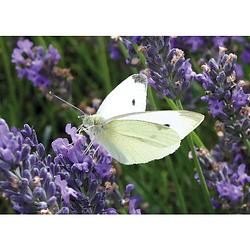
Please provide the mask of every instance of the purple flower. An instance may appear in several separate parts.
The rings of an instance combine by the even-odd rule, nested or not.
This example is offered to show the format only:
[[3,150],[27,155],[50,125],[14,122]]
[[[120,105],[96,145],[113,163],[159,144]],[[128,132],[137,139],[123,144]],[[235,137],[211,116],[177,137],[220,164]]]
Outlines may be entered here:
[[232,54],[226,54],[225,49],[221,48],[218,60],[210,59],[208,63],[202,66],[204,73],[197,75],[196,79],[201,82],[206,94],[202,100],[207,102],[212,116],[218,120],[215,125],[215,129],[219,137],[219,141],[210,152],[202,151],[199,152],[199,159],[204,170],[204,174],[209,187],[214,192],[213,203],[218,209],[228,209],[233,212],[238,212],[243,209],[249,210],[249,202],[247,199],[249,192],[248,186],[250,181],[250,178],[247,173],[246,168],[250,163],[245,144],[244,138],[248,139],[249,137],[250,122],[248,116],[247,106],[249,102],[248,94],[245,93],[243,88],[244,82],[238,80],[236,68],[237,64],[236,55]]
[[67,181],[63,180],[61,180],[61,178],[58,174],[55,179],[55,184],[60,187],[61,194],[64,202],[68,205],[70,204],[70,196],[77,197],[77,192],[71,188],[67,186],[69,185],[68,184]]
[[[54,157],[46,154],[44,146],[38,142],[35,131],[25,124],[23,130],[19,130],[15,128],[10,129],[5,121],[0,118],[0,190],[11,202],[15,212],[25,214],[35,213],[48,214],[117,214],[118,212],[114,206],[123,206],[129,202],[129,213],[139,213],[140,211],[137,207],[139,200],[134,201],[135,197],[131,196],[132,184],[128,184],[124,195],[120,194],[118,187],[115,181],[115,172],[112,166],[112,158],[101,148],[93,154],[91,150],[86,153],[87,143],[87,138],[77,133],[77,129],[68,124],[65,130],[71,139],[59,138],[52,143],[52,147],[55,153]],[[97,150],[98,145],[94,145],[94,151]]]
[[237,110],[245,106],[249,103],[249,98],[247,94],[245,94],[242,88],[243,87],[239,87],[233,92],[232,97],[232,102],[235,109]]
[[122,59],[121,58],[121,53],[118,45],[118,41],[112,40],[113,41],[109,42],[108,46],[109,54],[111,58],[111,59],[116,60]]
[[199,36],[179,36],[175,38],[172,38],[170,42],[171,42],[172,47],[174,47],[182,49],[188,51],[195,52],[202,48],[205,44],[206,46],[205,37]]
[[239,183],[243,185],[247,183],[250,183],[250,175],[249,177],[246,173],[246,165],[244,164],[240,164],[238,168],[237,175],[238,173],[238,181],[241,182]]
[[225,114],[223,110],[225,106],[224,102],[222,101],[211,99],[210,98],[208,102],[209,106],[209,110],[214,118],[215,117],[222,115],[226,115]]
[[222,182],[218,182],[217,186],[217,190],[220,196],[221,197],[227,199],[228,199],[233,202],[236,202],[243,197],[243,193],[242,188],[241,186],[237,186],[224,181],[220,181]]
[[217,37],[212,37],[213,44],[216,48],[223,47],[224,47],[226,42],[230,39],[230,37],[216,36]]
[[47,52],[42,46],[33,46],[33,43],[27,39],[17,41],[17,48],[14,49],[12,55],[12,61],[15,65],[16,70],[19,78],[21,79],[25,78],[32,82],[34,86],[38,87],[41,91],[46,93],[48,88],[52,88],[54,93],[57,93],[65,99],[69,98],[70,94],[70,86],[72,82],[73,78],[71,74],[69,69],[62,69],[56,66],[61,59],[61,57],[56,48],[51,45],[49,45]]
[[49,47],[46,56],[45,54],[46,60],[47,60],[51,62],[53,64],[57,64],[61,59],[61,57],[57,50],[58,49],[56,49],[51,45],[49,45]]
[[191,37],[187,38],[187,45],[188,43],[191,47],[191,51],[194,52],[198,50],[198,49],[204,45],[204,39],[203,37],[195,36],[196,37]]
[[244,64],[249,64],[250,62],[250,51],[248,49],[244,49],[241,54],[241,59]]
[[136,208],[137,204],[139,201],[137,198],[132,198],[131,200],[130,198],[129,205],[129,213],[132,214],[141,214],[141,210]]
[[141,64],[140,59],[137,54],[137,52],[134,46],[134,45],[139,46],[141,45],[143,38],[144,37],[136,36],[132,36],[130,37],[122,37],[121,41],[126,48],[128,53],[126,60],[126,64],[128,64],[132,66],[137,66]]
[[17,47],[13,51],[12,58],[12,62],[16,65],[16,69],[18,73],[19,78],[25,77],[29,80],[33,82],[34,85],[39,87],[46,88],[51,84],[51,77],[50,75],[52,71],[54,66],[59,62],[60,56],[57,50],[51,45],[46,53],[42,47],[33,47],[33,43],[27,39],[24,40],[19,40],[17,43]]
[[237,74],[237,79],[242,79],[244,77],[244,73],[242,65],[238,64],[236,64],[235,66],[236,76]]
[[169,37],[146,37],[143,43],[144,48],[145,46],[145,54],[148,70],[149,68],[149,73],[148,73],[150,81],[149,82],[156,91],[163,95],[168,97],[174,99],[182,97],[185,92],[189,89],[191,81],[193,80],[195,74],[193,71],[189,60],[184,57],[184,53],[182,50],[175,48],[171,48],[170,39]]

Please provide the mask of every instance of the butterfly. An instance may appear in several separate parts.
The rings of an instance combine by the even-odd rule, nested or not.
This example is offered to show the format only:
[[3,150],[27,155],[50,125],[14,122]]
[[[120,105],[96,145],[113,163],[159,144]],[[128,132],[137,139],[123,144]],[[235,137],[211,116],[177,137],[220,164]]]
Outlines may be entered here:
[[204,117],[202,114],[191,111],[182,110],[176,111],[171,110],[153,111],[146,111],[147,93],[147,89],[148,81],[146,76],[142,74],[133,74],[119,84],[104,100],[97,111],[95,115],[89,115],[83,114],[82,119],[82,124],[79,131],[84,131],[90,136],[91,142],[89,146],[90,148],[94,142],[102,146],[111,156],[119,162],[126,165],[146,163],[156,159],[160,159],[175,152],[179,147],[182,139],[195,129],[203,121]]

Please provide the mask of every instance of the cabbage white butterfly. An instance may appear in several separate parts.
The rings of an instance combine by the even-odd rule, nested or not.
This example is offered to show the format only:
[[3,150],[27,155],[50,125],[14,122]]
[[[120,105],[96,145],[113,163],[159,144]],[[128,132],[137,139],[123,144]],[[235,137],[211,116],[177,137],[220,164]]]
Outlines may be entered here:
[[164,111],[146,111],[147,86],[148,82],[146,76],[139,74],[135,74],[130,76],[117,86],[104,100],[100,106],[96,114],[92,115],[83,114],[82,119],[82,124],[79,131],[84,131],[90,136],[91,140],[89,147],[95,142],[99,144],[110,153],[112,157],[121,163],[128,165],[135,164],[146,163],[153,160],[162,158],[176,151],[179,147],[182,139],[197,127],[204,119],[203,115],[195,112],[183,110],[177,111],[168,110]]

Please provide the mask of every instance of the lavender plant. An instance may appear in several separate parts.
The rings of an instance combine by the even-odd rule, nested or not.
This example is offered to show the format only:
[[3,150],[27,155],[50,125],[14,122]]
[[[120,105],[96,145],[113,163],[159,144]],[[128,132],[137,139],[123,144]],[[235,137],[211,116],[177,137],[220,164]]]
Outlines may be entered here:
[[246,84],[242,81],[237,81],[236,69],[237,57],[235,54],[225,54],[226,49],[221,47],[218,60],[210,59],[208,63],[203,66],[203,73],[196,76],[197,80],[201,82],[203,87],[207,94],[201,99],[208,103],[208,108],[212,116],[218,120],[215,127],[219,138],[219,143],[209,152],[206,150],[199,150],[199,158],[204,170],[205,176],[210,189],[214,191],[213,202],[214,207],[236,212],[242,211],[249,211],[250,200],[249,199],[249,188],[250,176],[248,175],[250,163],[249,159],[250,151],[250,146],[249,142],[250,136],[249,94],[245,93],[244,88]]
[[64,69],[57,66],[57,65],[61,59],[61,57],[57,49],[50,45],[47,50],[40,46],[34,46],[32,42],[27,39],[17,41],[17,48],[14,49],[12,55],[12,63],[14,63],[19,78],[21,79],[25,78],[32,82],[34,86],[39,88],[42,91],[46,93],[48,89],[53,89],[54,92],[57,93],[66,98],[69,98],[70,94],[71,86],[73,78],[71,74],[69,69]]
[[[134,214],[141,213],[137,206],[140,198],[130,195],[134,189],[134,184],[128,184],[122,196],[115,179],[115,169],[112,165],[112,159],[102,148],[95,152],[86,152],[87,142],[87,138],[77,133],[77,129],[69,124],[66,127],[66,133],[70,136],[70,140],[66,138],[59,138],[52,142],[52,147],[55,155],[53,156],[46,154],[44,146],[38,142],[35,131],[29,125],[25,124],[23,129],[19,130],[15,128],[10,129],[5,121],[1,118],[0,123],[0,192],[5,198],[10,200],[15,213],[26,214],[34,213],[45,214],[117,214],[119,209],[127,207],[129,213]],[[98,145],[94,145],[95,150]]]
[[[204,62],[212,56],[216,56],[218,51],[219,47],[224,47],[228,48],[238,54],[241,54],[241,59],[243,63],[248,63],[250,58],[249,47],[248,43],[247,38],[243,37],[231,36],[215,36],[211,37],[201,36],[180,36],[176,37],[171,37],[171,46],[179,48],[183,50],[191,56],[194,53],[201,55],[197,58],[197,64],[200,65],[204,64]],[[235,65],[235,71],[236,69],[238,79],[241,79],[244,75],[243,69],[242,65],[239,63]],[[192,60],[194,61],[196,60],[193,56]]]
[[186,59],[182,50],[176,48],[172,48],[170,42],[170,37],[146,37],[143,42],[145,58],[146,59],[147,67],[149,70],[150,83],[153,88],[159,93],[172,99],[181,99],[190,86],[190,84],[193,79],[195,74],[192,69],[189,59]]

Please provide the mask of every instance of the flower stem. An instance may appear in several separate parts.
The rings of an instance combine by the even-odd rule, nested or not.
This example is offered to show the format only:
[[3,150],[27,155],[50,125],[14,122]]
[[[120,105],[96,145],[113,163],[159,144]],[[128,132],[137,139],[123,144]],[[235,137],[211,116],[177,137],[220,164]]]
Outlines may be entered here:
[[8,51],[5,43],[5,39],[2,37],[0,37],[0,52],[3,62],[3,67],[5,71],[8,85],[9,89],[9,97],[11,101],[10,101],[9,105],[11,124],[13,125],[17,125],[17,120],[18,120],[17,116],[19,112],[16,110],[18,109],[17,98],[15,90],[15,86],[11,71],[11,68]]
[[113,89],[110,78],[108,62],[106,49],[105,38],[103,37],[98,37],[98,41],[100,48],[100,52],[99,56],[100,62],[103,78],[104,83],[105,85],[105,89],[107,94]]
[[150,86],[149,85],[148,92],[149,101],[152,106],[153,110],[157,110],[157,105],[154,98],[152,90],[152,87]]
[[[195,168],[199,176],[200,181],[203,192],[204,193],[207,205],[207,207],[210,213],[213,211],[211,204],[210,195],[205,179],[204,175],[203,174],[202,169],[199,162],[195,149],[194,142],[194,138],[193,134],[189,134],[187,137],[188,139],[188,143],[191,150],[194,162]],[[176,100],[176,104],[178,108],[182,110],[183,108],[180,100]]]
[[243,135],[242,134],[243,141],[247,149],[247,152],[249,156],[250,154],[250,143],[248,139]]
[[[181,187],[178,180],[175,168],[173,167],[173,163],[170,157],[171,156],[167,156],[165,161],[169,172],[172,178],[174,185],[176,189],[176,193],[180,208],[181,213],[188,213],[187,207],[185,201]],[[153,94],[152,89],[150,86],[148,90],[149,96],[149,101],[155,111],[156,110],[158,109],[157,104],[155,100]]]
[[176,174],[175,170],[173,166],[173,163],[170,156],[166,157],[166,163],[171,176],[175,186],[176,190],[176,192],[178,199],[181,213],[188,213],[188,212],[184,198],[183,193]]

